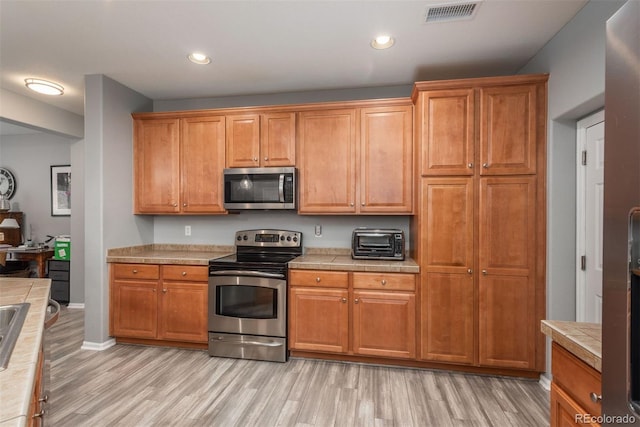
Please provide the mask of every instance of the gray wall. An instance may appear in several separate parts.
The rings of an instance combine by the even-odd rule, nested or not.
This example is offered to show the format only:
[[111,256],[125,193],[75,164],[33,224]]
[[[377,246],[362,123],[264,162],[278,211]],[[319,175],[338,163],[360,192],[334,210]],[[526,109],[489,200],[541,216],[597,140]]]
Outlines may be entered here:
[[72,142],[69,138],[43,133],[34,134],[4,135],[0,142],[0,165],[9,168],[15,175],[17,185],[15,195],[11,200],[13,211],[23,211],[25,226],[22,231],[25,242],[30,237],[36,242],[43,242],[48,235],[70,234],[70,217],[51,217],[50,178],[50,165],[70,165],[70,147]]
[[575,320],[575,294],[576,188],[576,124],[579,119],[604,107],[605,22],[625,1],[615,1],[591,0],[519,73],[550,73],[548,88],[548,160],[547,164],[548,192],[547,311],[549,319],[562,320]]
[[[604,107],[605,38],[605,21],[621,7],[624,1],[612,0],[591,0],[519,73],[550,73],[548,86],[547,195],[547,213],[548,217],[547,246],[547,319],[575,321],[576,317],[576,244],[576,126],[579,119]],[[550,343],[547,339],[547,372],[550,373]]]
[[133,162],[131,112],[149,110],[153,104],[149,99],[102,75],[91,75],[85,77],[85,136],[84,155],[85,225],[85,348],[100,348],[109,341],[108,328],[108,273],[106,261],[107,248],[149,243],[153,241],[153,229],[152,218],[132,216]]

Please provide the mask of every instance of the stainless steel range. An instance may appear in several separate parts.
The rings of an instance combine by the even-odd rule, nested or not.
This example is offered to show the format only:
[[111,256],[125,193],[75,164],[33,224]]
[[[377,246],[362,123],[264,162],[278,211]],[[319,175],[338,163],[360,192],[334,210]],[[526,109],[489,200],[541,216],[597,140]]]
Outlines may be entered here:
[[210,356],[216,356],[285,362],[288,358],[287,343],[287,263],[302,253],[302,233],[293,231],[262,229],[239,231],[235,234],[236,254],[221,258],[210,260],[209,265],[209,299],[208,318],[209,340],[208,348]]

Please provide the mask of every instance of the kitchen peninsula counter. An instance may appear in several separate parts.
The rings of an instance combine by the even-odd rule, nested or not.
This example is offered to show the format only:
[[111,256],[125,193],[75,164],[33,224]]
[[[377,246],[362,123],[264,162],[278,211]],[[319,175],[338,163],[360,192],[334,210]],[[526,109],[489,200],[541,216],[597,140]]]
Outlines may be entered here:
[[599,372],[601,372],[602,366],[601,324],[593,323],[550,320],[542,320],[541,327],[542,332],[575,356]]
[[107,263],[162,264],[185,265],[207,265],[211,259],[218,258],[235,253],[235,246],[211,245],[191,245],[169,244],[151,244],[137,246],[109,249],[107,253]]
[[419,274],[419,266],[413,259],[406,257],[404,261],[384,260],[355,260],[351,258],[350,249],[341,249],[305,248],[305,254],[290,261],[288,265],[290,269],[332,270],[343,271],[370,272],[408,273]]
[[39,351],[42,344],[45,317],[50,293],[50,279],[24,278],[0,278],[0,305],[6,305],[17,304],[26,302],[31,304],[17,341],[12,353],[7,369],[0,372],[0,426],[4,427],[13,426],[25,426],[29,424],[27,418],[36,380]]

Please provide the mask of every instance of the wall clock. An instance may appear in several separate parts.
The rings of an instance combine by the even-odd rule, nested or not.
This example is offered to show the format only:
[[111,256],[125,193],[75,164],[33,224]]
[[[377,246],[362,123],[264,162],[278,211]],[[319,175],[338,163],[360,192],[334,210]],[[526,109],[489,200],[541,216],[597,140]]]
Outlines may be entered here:
[[0,167],[0,195],[4,196],[8,199],[11,199],[15,193],[16,187],[16,183],[15,178],[12,172],[5,168]]

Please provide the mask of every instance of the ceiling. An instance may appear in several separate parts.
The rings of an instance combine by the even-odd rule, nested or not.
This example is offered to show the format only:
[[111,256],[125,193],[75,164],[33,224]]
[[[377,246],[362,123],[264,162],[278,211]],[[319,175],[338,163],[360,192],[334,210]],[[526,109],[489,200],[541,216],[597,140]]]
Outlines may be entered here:
[[[83,115],[84,75],[103,74],[154,100],[261,94],[331,89],[405,85],[421,80],[514,74],[586,4],[587,0],[482,0],[473,19],[427,24],[423,20],[428,6],[453,1],[315,1],[309,0],[287,1],[158,1],[140,0],[44,1],[0,0],[0,84],[2,88]],[[49,79],[65,87],[65,95],[54,97],[31,93],[24,85],[24,79],[30,77]],[[370,47],[371,40],[383,32],[395,37],[395,45],[387,50],[376,50]],[[212,57],[210,65],[194,65],[186,58],[191,51],[200,51]]]

